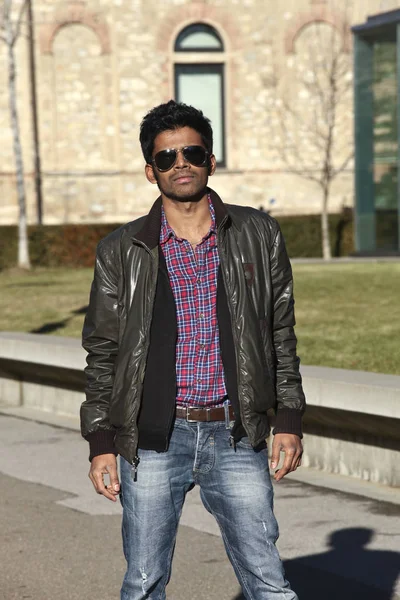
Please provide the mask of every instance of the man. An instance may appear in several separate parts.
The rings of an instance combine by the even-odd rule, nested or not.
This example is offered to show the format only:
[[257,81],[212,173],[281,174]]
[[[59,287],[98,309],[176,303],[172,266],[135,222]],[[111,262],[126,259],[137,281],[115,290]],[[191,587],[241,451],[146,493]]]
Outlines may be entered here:
[[[121,590],[121,600],[165,599],[178,524],[186,493],[198,483],[203,503],[218,521],[228,555],[247,600],[297,600],[296,594],[289,588],[275,544],[279,532],[272,510],[273,498],[265,439],[269,433],[268,410],[276,412],[271,468],[277,469],[281,450],[285,453],[284,465],[274,473],[277,481],[301,465],[301,424],[304,402],[295,338],[291,269],[278,223],[268,215],[247,207],[226,205],[206,184],[216,169],[210,121],[197,109],[170,101],[151,110],[141,124],[140,141],[146,164],[145,177],[162,192],[147,215],[113,232],[98,245],[90,303],[83,330],[83,344],[88,353],[86,399],[81,408],[82,434],[90,442],[90,477],[97,492],[114,501],[119,493],[123,509],[123,544],[128,567]],[[121,487],[117,475],[116,454],[120,455]]]

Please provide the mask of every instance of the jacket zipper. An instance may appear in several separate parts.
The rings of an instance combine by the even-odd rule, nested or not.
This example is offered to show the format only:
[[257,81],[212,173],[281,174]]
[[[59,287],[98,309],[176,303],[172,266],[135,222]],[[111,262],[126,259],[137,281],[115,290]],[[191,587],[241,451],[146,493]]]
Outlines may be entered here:
[[[155,297],[155,286],[152,287],[154,292],[150,303],[147,321],[146,322],[146,345],[143,353],[144,357],[147,357],[149,346],[149,334],[151,319]],[[131,477],[135,482],[137,479],[137,473],[140,460],[137,454],[138,442],[138,438],[133,447],[133,457],[131,465]],[[142,363],[139,374],[140,384],[142,387],[145,370],[145,365],[146,359],[142,359]],[[152,261],[154,260],[151,250],[148,246],[139,240],[133,239],[134,241],[145,249],[150,256]],[[138,409],[136,414],[138,414],[140,410],[141,400],[141,393],[138,400]],[[135,427],[137,430],[137,424],[135,421]]]
[[[238,348],[238,341],[236,332],[235,319],[228,294],[227,292],[226,294],[231,320],[233,334],[236,345],[235,353],[236,363],[237,382],[238,388],[238,397],[240,416],[243,425],[244,421],[241,403],[239,389],[240,391],[240,370],[238,362],[237,352]],[[220,236],[217,230],[217,236],[218,248],[220,259],[221,264],[223,265],[223,260],[221,260],[221,256],[222,248],[220,245]],[[228,291],[225,272],[224,267],[221,270],[225,288],[226,292]],[[236,452],[236,441],[233,436],[230,436],[230,444]],[[223,220],[222,220],[218,229],[220,230],[225,224],[227,220],[228,216],[225,216]]]
[[136,481],[137,479],[137,472],[140,459],[136,454],[136,449],[135,451],[135,455],[132,462],[131,471],[131,476],[133,481]]

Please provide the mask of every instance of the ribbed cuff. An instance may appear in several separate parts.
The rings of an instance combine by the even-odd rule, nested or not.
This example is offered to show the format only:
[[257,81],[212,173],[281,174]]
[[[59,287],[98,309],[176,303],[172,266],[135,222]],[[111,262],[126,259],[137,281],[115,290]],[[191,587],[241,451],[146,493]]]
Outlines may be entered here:
[[114,444],[115,432],[114,430],[98,430],[87,435],[86,438],[89,443],[90,449],[89,461],[91,461],[95,456],[103,454],[113,454],[117,455],[118,453],[115,448]]
[[284,408],[278,410],[276,414],[275,425],[273,432],[274,435],[278,433],[288,433],[297,435],[301,438],[303,437],[302,430],[302,412],[298,410],[292,409],[288,409]]

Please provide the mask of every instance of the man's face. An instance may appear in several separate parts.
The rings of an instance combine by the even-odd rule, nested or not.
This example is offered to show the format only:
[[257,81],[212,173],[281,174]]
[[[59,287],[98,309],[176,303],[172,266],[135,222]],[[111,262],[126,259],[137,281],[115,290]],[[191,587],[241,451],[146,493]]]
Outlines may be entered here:
[[[155,165],[146,165],[145,170],[147,179],[153,184],[157,183],[162,195],[167,198],[183,202],[199,200],[204,195],[208,180],[208,176],[214,174],[216,163],[214,155],[210,155],[209,159],[204,166],[198,167],[193,165],[184,158],[183,153],[178,151],[176,161],[168,171],[160,172]],[[176,130],[168,130],[161,133],[155,138],[153,153],[153,157],[160,151],[168,149],[175,149],[179,150],[187,146],[198,146],[205,147],[200,134],[196,131],[188,127],[184,127]]]

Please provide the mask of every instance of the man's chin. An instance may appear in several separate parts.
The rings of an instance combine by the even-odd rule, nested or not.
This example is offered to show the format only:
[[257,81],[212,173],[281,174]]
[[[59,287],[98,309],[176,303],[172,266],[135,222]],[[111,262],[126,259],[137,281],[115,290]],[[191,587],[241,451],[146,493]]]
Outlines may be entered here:
[[171,190],[167,192],[162,190],[161,191],[166,197],[172,200],[184,203],[189,202],[199,202],[204,196],[207,192],[206,186],[200,190],[187,190],[183,189],[178,191],[174,190]]

